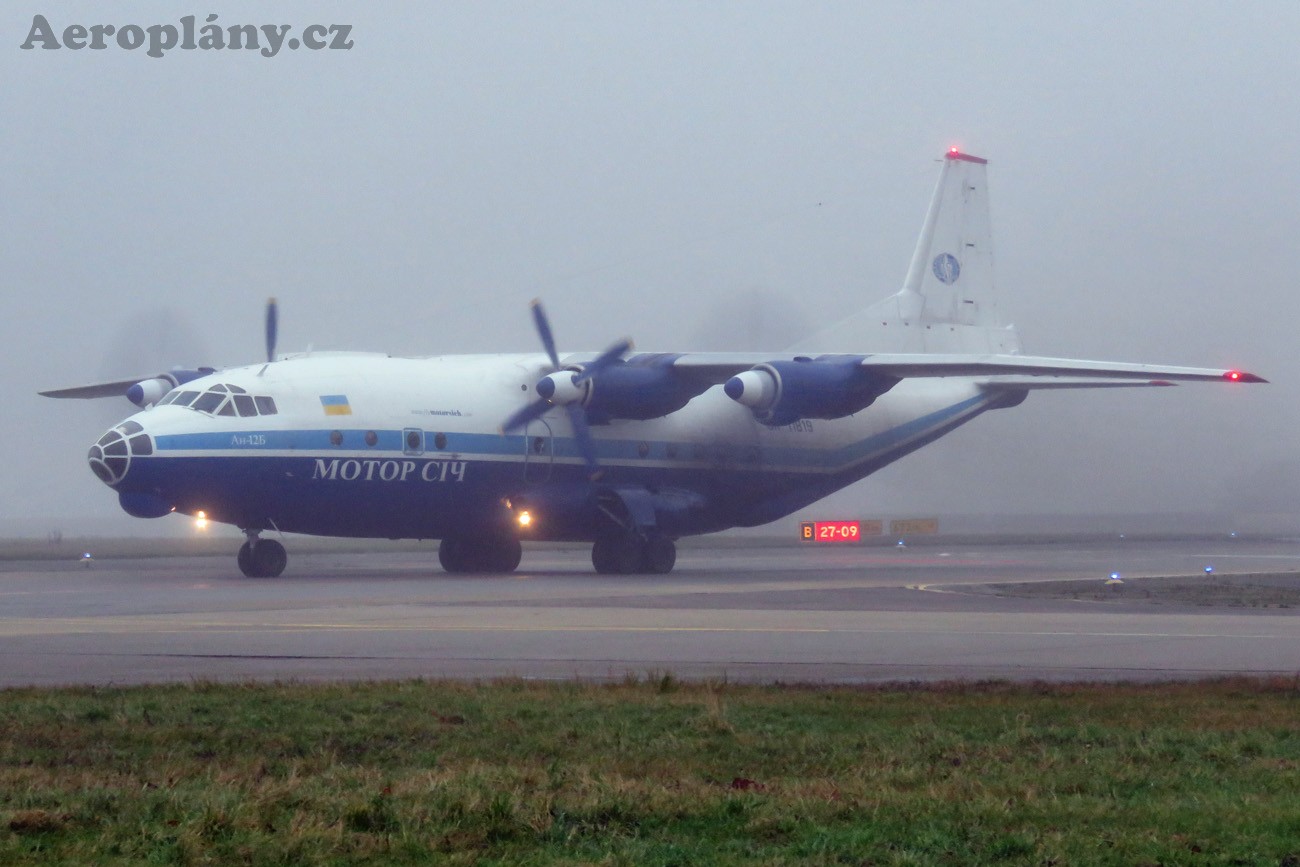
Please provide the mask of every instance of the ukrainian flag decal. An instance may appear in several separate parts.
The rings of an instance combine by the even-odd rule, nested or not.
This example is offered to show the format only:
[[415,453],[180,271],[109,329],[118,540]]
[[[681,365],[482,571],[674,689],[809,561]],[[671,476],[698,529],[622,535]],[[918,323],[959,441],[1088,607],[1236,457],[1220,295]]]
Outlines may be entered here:
[[332,416],[351,415],[352,411],[348,399],[346,395],[321,395],[320,399],[325,415]]

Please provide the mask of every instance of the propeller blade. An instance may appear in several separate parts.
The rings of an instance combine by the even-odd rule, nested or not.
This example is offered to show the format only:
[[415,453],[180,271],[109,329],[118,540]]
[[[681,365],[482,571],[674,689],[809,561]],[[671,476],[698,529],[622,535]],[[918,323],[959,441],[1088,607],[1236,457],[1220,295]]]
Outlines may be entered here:
[[559,369],[560,365],[554,337],[547,317],[542,306],[540,299],[534,299],[531,304],[533,318],[542,343],[554,369]]
[[593,361],[585,364],[583,368],[574,378],[574,383],[579,384],[591,378],[601,370],[620,358],[633,348],[633,344],[630,338],[625,338],[614,343]]
[[277,341],[278,323],[278,309],[276,299],[273,297],[268,299],[265,318],[265,329],[267,356],[267,362],[275,361],[275,350]]
[[501,433],[507,433],[525,426],[530,422],[545,414],[552,406],[549,402],[543,399],[539,399],[527,405],[514,413],[501,425]]
[[577,403],[565,405],[574,432],[576,444],[587,466],[590,479],[595,480],[599,478],[603,472],[596,459],[594,443],[586,417],[586,410]]

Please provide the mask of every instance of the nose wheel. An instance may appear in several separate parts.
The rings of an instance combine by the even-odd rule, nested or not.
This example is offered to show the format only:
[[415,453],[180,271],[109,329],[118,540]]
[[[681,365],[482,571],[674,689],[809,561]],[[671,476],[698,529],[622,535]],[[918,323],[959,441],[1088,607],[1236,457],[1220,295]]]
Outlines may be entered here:
[[280,543],[271,539],[264,540],[250,534],[249,539],[240,547],[237,557],[238,566],[245,576],[255,578],[271,578],[280,576],[287,564],[287,553]]

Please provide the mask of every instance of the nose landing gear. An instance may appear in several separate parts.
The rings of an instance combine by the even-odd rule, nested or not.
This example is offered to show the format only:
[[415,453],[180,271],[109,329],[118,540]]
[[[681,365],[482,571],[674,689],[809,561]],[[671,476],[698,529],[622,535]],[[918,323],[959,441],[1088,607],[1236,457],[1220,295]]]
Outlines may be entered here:
[[279,542],[271,539],[260,539],[258,533],[246,531],[248,539],[239,549],[237,559],[240,570],[245,576],[255,578],[271,578],[280,576],[287,564],[287,552]]

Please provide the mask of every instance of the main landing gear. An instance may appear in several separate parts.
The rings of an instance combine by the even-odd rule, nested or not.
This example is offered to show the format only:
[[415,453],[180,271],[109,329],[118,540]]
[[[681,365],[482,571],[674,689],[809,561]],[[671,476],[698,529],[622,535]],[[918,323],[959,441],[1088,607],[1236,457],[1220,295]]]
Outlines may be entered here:
[[622,533],[617,535],[601,537],[593,544],[592,561],[597,572],[603,574],[669,574],[675,565],[676,553],[674,541],[666,536],[655,534],[647,536],[631,533]]
[[280,576],[287,564],[287,554],[284,547],[279,542],[269,539],[260,539],[256,532],[248,532],[248,539],[238,551],[237,560],[241,572],[247,577],[260,578],[271,578]]
[[511,537],[496,538],[444,538],[439,545],[439,561],[446,572],[455,574],[478,573],[511,573],[519,566],[523,550],[518,539]]

